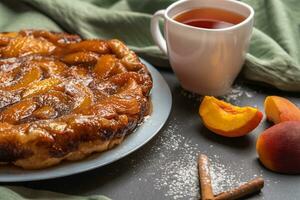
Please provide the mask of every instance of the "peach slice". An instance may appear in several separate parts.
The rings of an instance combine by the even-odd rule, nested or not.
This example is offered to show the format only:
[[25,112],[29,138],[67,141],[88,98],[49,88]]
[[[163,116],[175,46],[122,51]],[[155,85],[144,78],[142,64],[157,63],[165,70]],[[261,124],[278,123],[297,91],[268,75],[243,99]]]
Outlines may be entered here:
[[32,67],[32,69],[24,74],[22,78],[15,84],[7,86],[0,88],[1,89],[7,91],[13,91],[25,88],[29,86],[32,83],[41,79],[42,77],[42,71],[37,67]]
[[107,114],[102,112],[104,111],[107,112],[108,109],[106,108],[112,108],[114,113],[115,112],[121,115],[125,114],[130,115],[135,115],[140,112],[141,108],[141,104],[139,103],[137,99],[131,98],[133,99],[123,99],[119,97],[115,96],[111,96],[102,100],[97,104],[96,103],[95,108],[92,112],[94,114],[103,115]]
[[78,52],[74,53],[68,54],[62,57],[62,61],[67,64],[72,64],[89,63],[96,63],[99,56],[98,55],[98,54],[91,52]]
[[77,85],[79,90],[83,95],[83,97],[81,98],[77,98],[77,102],[74,108],[73,112],[75,113],[79,113],[84,110],[90,107],[93,102],[93,94],[91,90],[87,87],[84,86],[80,84]]
[[2,56],[6,58],[9,57],[17,57],[23,55],[37,54],[42,55],[47,55],[54,51],[56,47],[50,42],[44,39],[36,38],[32,37],[27,37],[17,36],[15,39],[10,42],[9,43],[6,47],[4,47],[2,52]]
[[94,100],[94,97],[92,91],[87,87],[80,83],[72,83],[66,86],[66,92],[71,95],[75,97],[75,99],[76,99],[74,104],[73,111],[75,113],[80,113],[84,111],[90,107]]
[[121,41],[116,39],[113,39],[108,41],[108,44],[114,54],[116,54],[118,58],[122,58],[130,53],[130,49],[122,42]]
[[66,73],[68,69],[68,66],[63,63],[59,61],[40,60],[36,61],[30,61],[30,64],[39,67],[45,72],[46,72],[47,76],[53,77],[51,76],[57,76],[64,75],[64,73]]
[[32,84],[22,93],[22,97],[24,98],[27,97],[31,97],[40,94],[44,93],[52,89],[56,86],[62,82],[59,79],[55,78],[49,78],[38,82],[36,82]]
[[99,76],[97,77],[103,78],[107,77],[115,67],[115,64],[117,59],[112,55],[103,55],[98,59],[97,63],[94,68],[94,72]]
[[[81,41],[81,39],[78,35],[64,34],[66,33],[51,32],[43,30],[32,30],[34,29],[28,30],[22,30],[18,32],[15,33],[17,33],[21,36],[25,37],[32,36],[37,39],[41,38],[45,39],[50,42],[56,45],[57,46],[65,46],[66,44],[66,43],[78,41]],[[63,42],[62,40],[63,37]]]
[[251,107],[238,107],[220,100],[210,96],[205,96],[200,106],[199,111],[200,116],[204,124],[208,129],[217,134],[228,137],[237,137],[245,135],[250,132],[258,126],[263,116],[263,115],[258,109]]
[[63,114],[69,113],[69,112],[73,107],[72,103],[73,105],[72,98],[68,95],[63,92],[65,91],[54,90],[50,90],[45,93],[39,95],[39,98],[34,98],[40,107],[40,108],[33,113],[33,115],[39,118],[44,118],[46,117],[51,118],[59,116]]
[[300,173],[300,121],[286,121],[275,125],[261,133],[258,138],[256,145],[256,147],[260,160],[265,167],[273,171],[283,173]]
[[6,122],[12,124],[17,124],[19,121],[20,120],[25,118],[31,115],[37,107],[36,103],[31,99],[27,99],[22,101],[21,101],[9,107],[3,111],[2,112],[0,115],[1,122]]
[[275,123],[276,124],[285,121],[300,121],[300,109],[294,104],[287,99],[282,97],[276,96],[269,96],[265,99],[264,106],[267,119]]
[[8,45],[12,38],[13,38],[17,37],[18,33],[19,32],[8,32],[6,33],[0,33],[0,46]]
[[87,40],[76,43],[72,43],[68,44],[66,48],[68,53],[71,53],[85,51],[89,51],[101,54],[108,54],[110,51],[109,47],[106,41],[98,40]]
[[138,57],[134,54],[136,53],[131,52],[130,53],[126,55],[122,58],[121,63],[124,64],[124,65],[128,70],[133,71],[137,71],[143,66],[140,62]]
[[33,116],[39,119],[48,119],[53,118],[58,115],[57,114],[56,110],[53,107],[49,106],[44,106],[42,107],[41,107],[36,110],[32,113]]
[[5,33],[1,33],[0,36],[4,36],[8,37],[13,38],[17,37],[19,33],[17,32],[7,32]]
[[121,87],[117,90],[117,94],[114,95],[120,97],[122,98],[126,98],[125,99],[133,95],[141,96],[143,95],[142,90],[142,89],[134,79],[129,79],[127,83],[126,83]]

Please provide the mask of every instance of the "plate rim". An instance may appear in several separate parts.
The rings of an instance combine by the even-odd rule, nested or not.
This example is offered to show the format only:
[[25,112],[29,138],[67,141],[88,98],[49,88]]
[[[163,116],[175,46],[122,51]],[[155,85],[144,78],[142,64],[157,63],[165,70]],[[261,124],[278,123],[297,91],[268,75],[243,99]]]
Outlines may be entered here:
[[[78,168],[68,171],[64,173],[55,173],[55,167],[59,167],[59,165],[51,168],[40,169],[48,172],[43,175],[43,171],[35,170],[26,170],[19,168],[15,169],[25,173],[20,176],[19,174],[7,175],[0,174],[0,182],[2,183],[17,182],[21,182],[36,181],[53,179],[63,177],[74,175],[92,170],[108,165],[121,159],[131,154],[139,149],[151,140],[155,136],[159,133],[162,128],[166,123],[170,115],[172,108],[172,94],[170,89],[166,81],[157,69],[148,62],[141,58],[140,59],[147,67],[152,77],[153,81],[153,87],[151,91],[152,96],[156,82],[159,81],[162,83],[165,88],[166,95],[167,97],[166,102],[168,102],[169,106],[166,111],[165,115],[159,124],[154,129],[153,133],[148,137],[137,145],[127,151],[124,152],[120,155],[107,161],[100,164],[96,164],[87,166],[83,168],[78,169]],[[85,164],[84,161],[88,162],[88,158],[84,158],[86,159],[63,164],[63,166],[77,166],[81,164]],[[101,153],[106,153],[111,151],[115,149],[121,148],[123,142],[119,145],[110,150],[103,152],[99,152],[99,157]],[[146,120],[142,125],[134,131],[137,131],[149,120]],[[136,133],[132,133],[128,137],[132,137]],[[90,154],[90,158],[96,155],[97,154],[91,155]],[[9,168],[9,166],[6,167]]]

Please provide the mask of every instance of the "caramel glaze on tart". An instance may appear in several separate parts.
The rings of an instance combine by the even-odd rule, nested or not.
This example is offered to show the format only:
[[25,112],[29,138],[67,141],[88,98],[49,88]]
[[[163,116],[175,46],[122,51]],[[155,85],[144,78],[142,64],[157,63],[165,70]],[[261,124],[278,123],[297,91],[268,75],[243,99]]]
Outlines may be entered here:
[[99,152],[107,150],[122,142],[127,134],[131,133],[149,112],[150,105],[149,94],[152,87],[152,79],[146,67],[140,62],[139,58],[120,41],[115,39],[109,40],[101,40],[97,39],[83,40],[77,35],[50,32],[41,30],[25,30],[18,32],[0,33],[0,162],[13,164],[26,169],[34,169],[45,168],[57,164],[63,160],[79,160],[94,152]]

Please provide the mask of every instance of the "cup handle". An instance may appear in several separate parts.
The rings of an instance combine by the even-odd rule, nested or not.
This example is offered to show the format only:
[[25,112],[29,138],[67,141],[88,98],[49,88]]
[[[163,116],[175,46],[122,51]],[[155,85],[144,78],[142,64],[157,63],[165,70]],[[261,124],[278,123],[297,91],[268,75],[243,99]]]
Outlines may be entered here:
[[163,53],[167,55],[168,54],[167,49],[166,42],[160,30],[159,23],[159,19],[162,18],[165,20],[164,13],[165,15],[165,10],[159,10],[152,16],[151,21],[151,33],[154,41],[159,47],[163,52]]

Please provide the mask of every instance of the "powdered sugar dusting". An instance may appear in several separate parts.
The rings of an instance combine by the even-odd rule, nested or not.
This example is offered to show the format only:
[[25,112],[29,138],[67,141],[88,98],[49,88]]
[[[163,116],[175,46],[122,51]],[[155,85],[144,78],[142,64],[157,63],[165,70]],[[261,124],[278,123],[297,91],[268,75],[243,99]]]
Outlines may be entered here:
[[[198,187],[197,170],[197,166],[190,161],[186,161],[187,157],[182,159],[172,161],[164,167],[162,175],[160,178],[156,178],[156,182],[154,186],[156,189],[160,189],[165,188],[167,192],[165,194],[166,197],[170,197],[173,199],[193,199],[198,198]],[[192,161],[194,159],[191,157]]]
[[[162,190],[162,189],[166,191],[165,196],[174,199],[194,199],[199,197],[198,180],[197,172],[196,153],[198,148],[197,144],[191,143],[193,142],[182,135],[176,133],[180,133],[180,125],[176,123],[168,127],[163,136],[158,142],[161,144],[159,151],[164,152],[161,156],[160,163],[156,166],[160,172],[160,176],[155,178],[154,188],[158,190]],[[173,151],[177,151],[176,156],[174,155]],[[154,147],[153,151],[158,151]]]
[[[226,190],[232,188],[241,184],[241,175],[233,174],[230,166],[222,164],[222,161],[218,155],[210,156],[204,151],[200,151],[200,147],[190,139],[183,135],[181,127],[183,122],[180,122],[175,119],[173,119],[172,125],[170,125],[161,132],[158,138],[143,159],[143,163],[147,170],[147,178],[139,179],[141,181],[153,181],[153,186],[155,190],[160,190],[164,191],[165,199],[184,200],[188,199],[193,200],[199,199],[200,196],[199,191],[199,185],[197,164],[198,154],[200,152],[209,156],[209,166],[213,189],[214,193],[217,194]],[[213,148],[212,144],[209,148]]]
[[214,158],[210,158],[210,164],[209,166],[211,179],[212,181],[212,185],[214,193],[214,194],[218,194],[238,186],[242,184],[241,181],[241,174],[235,174],[231,173],[230,166],[226,165],[226,167],[224,164],[220,163],[218,159],[215,159],[219,156],[214,156]]
[[253,98],[256,94],[256,92],[240,85],[233,85],[229,93],[220,97],[223,99],[227,102],[234,103],[239,103],[239,99],[244,98]]

